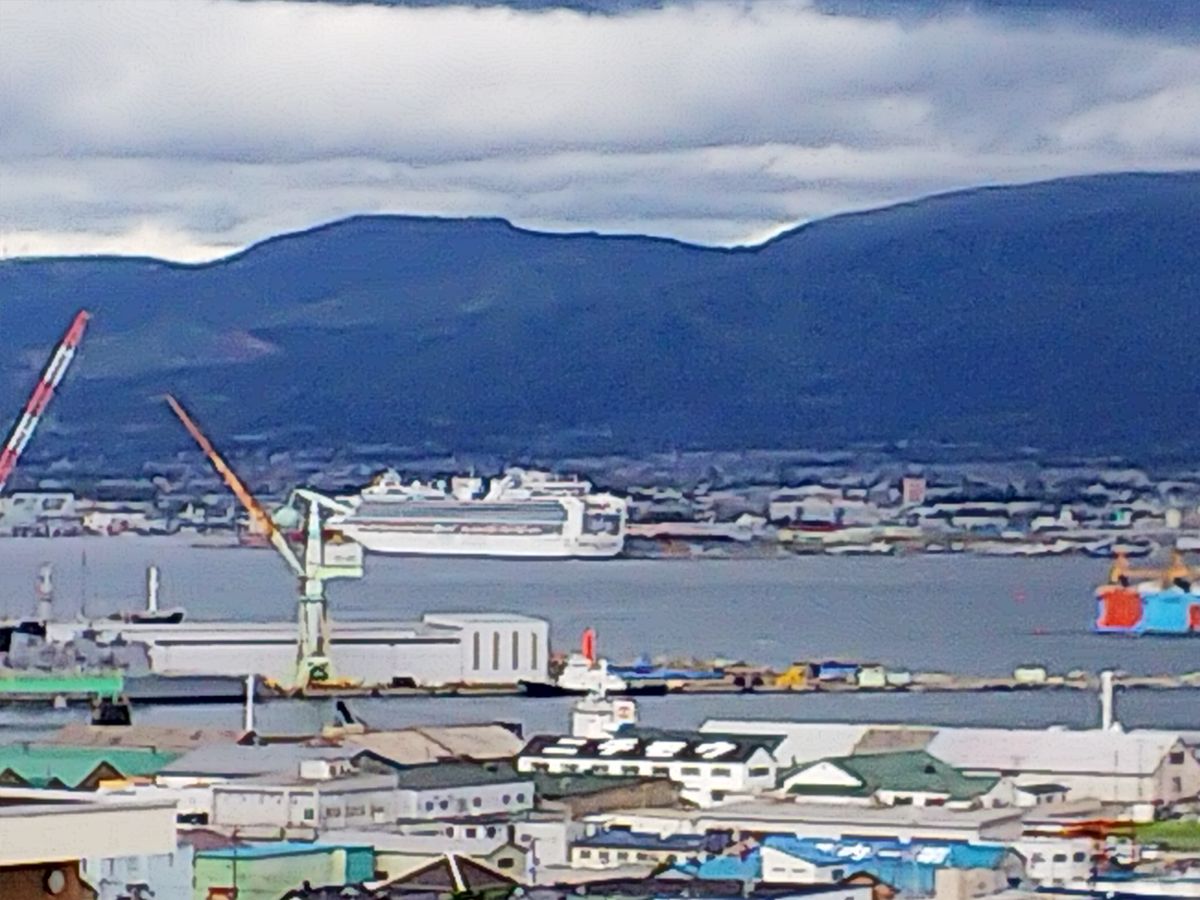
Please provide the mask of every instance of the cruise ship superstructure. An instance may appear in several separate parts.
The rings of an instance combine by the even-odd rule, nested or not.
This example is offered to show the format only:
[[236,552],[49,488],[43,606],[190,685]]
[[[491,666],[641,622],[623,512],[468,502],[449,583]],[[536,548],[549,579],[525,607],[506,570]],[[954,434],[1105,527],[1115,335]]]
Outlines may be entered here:
[[337,498],[349,510],[330,519],[327,525],[371,551],[390,554],[542,558],[600,558],[616,556],[623,548],[626,526],[626,500],[615,495],[594,492],[589,481],[520,469],[512,469],[489,481],[472,476],[458,476],[444,482],[405,484],[396,472],[388,470],[356,496]]

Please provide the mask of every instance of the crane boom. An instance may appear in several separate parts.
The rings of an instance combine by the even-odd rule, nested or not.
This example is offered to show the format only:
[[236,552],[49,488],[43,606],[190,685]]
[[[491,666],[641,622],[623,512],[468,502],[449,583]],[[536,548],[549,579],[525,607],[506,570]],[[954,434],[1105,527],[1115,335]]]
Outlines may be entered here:
[[1174,550],[1171,554],[1171,561],[1165,569],[1133,568],[1128,565],[1127,557],[1122,553],[1118,553],[1109,571],[1109,582],[1116,585],[1123,579],[1139,578],[1158,579],[1165,586],[1178,579],[1191,580],[1200,579],[1200,569],[1193,569],[1187,565],[1180,551]]
[[0,491],[2,491],[21,454],[29,442],[50,400],[61,383],[82,339],[90,314],[87,310],[81,310],[77,314],[48,362],[27,402],[22,414],[16,422],[0,455]]
[[298,577],[305,578],[305,568],[270,517],[216,450],[208,439],[177,400],[168,394],[165,400],[207,457],[214,468],[237,498],[253,521],[264,534]]

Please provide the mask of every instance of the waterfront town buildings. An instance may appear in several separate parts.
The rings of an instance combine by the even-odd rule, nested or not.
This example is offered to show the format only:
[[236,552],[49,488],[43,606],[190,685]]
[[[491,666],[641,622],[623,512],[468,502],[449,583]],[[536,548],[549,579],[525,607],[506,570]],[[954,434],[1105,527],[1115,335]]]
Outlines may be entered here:
[[[178,900],[284,897],[392,897],[422,889],[449,898],[474,876],[504,898],[519,889],[534,896],[581,894],[739,897],[780,890],[830,898],[1014,899],[1030,891],[1106,895],[1108,879],[1123,879],[1130,896],[1185,896],[1200,872],[1200,852],[1155,836],[1200,834],[1200,765],[1193,736],[1165,731],[1038,731],[948,728],[713,719],[696,731],[663,731],[616,721],[608,738],[554,733],[523,738],[509,726],[488,724],[380,730],[345,725],[282,740],[251,732],[70,726],[57,735],[4,750],[0,787],[0,889],[0,896]],[[59,893],[28,893],[51,883]],[[71,840],[49,839],[66,828]]]
[[[1065,465],[1050,461],[911,462],[881,454],[812,456],[764,452],[737,454],[696,454],[707,462],[602,459],[559,461],[557,465],[586,473],[597,485],[627,498],[629,515],[626,555],[848,552],[971,552],[1001,555],[1051,555],[1102,551],[1115,544],[1137,554],[1152,546],[1200,546],[1200,473],[1183,465],[1154,471],[1097,462]],[[141,478],[69,477],[60,471],[41,473],[35,459],[0,501],[0,537],[54,535],[180,534],[194,541],[248,540],[249,523],[202,461],[170,461],[147,468],[158,473]],[[334,492],[355,492],[385,464],[319,457],[304,460],[285,453],[246,456],[235,463],[260,498],[273,508],[284,504],[293,486],[306,483]],[[462,460],[410,460],[413,477],[446,477],[462,466]]]

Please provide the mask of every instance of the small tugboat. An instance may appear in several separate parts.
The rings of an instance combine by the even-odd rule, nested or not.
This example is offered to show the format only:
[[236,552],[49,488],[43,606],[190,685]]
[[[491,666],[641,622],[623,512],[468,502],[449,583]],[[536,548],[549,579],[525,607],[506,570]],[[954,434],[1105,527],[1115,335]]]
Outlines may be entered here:
[[596,635],[594,629],[588,628],[583,633],[580,650],[569,655],[562,670],[552,682],[521,682],[521,686],[526,695],[533,697],[600,694],[624,696],[633,695],[664,695],[667,691],[666,681],[632,680],[624,678],[612,672],[607,661],[596,656]]

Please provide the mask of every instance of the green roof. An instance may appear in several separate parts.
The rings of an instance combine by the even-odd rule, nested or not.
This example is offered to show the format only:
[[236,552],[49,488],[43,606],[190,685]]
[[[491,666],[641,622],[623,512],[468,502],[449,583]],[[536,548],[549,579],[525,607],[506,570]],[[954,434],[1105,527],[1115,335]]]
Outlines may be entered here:
[[787,789],[790,794],[811,796],[828,795],[867,797],[881,790],[905,793],[927,793],[947,795],[951,800],[968,800],[985,793],[995,785],[998,779],[989,777],[971,777],[924,751],[864,754],[830,758],[795,768],[781,776],[785,780],[822,762],[835,766],[858,781],[857,786],[829,785],[795,785]]
[[[398,768],[399,789],[421,790],[528,782],[533,781],[529,775],[517,772],[510,764],[478,764],[462,762],[440,762],[409,767]],[[366,755],[370,755],[372,751],[365,751]]]
[[65,746],[20,744],[0,746],[0,776],[14,777],[32,786],[43,787],[56,783],[72,788],[79,786],[103,763],[125,777],[153,775],[180,755],[175,753],[162,753],[150,750],[121,748],[90,748]]
[[121,672],[103,673],[49,673],[0,670],[0,695],[13,694],[23,695],[32,694],[93,694],[107,696],[117,696],[124,688],[124,678]]

